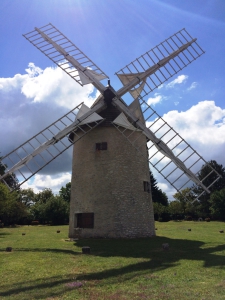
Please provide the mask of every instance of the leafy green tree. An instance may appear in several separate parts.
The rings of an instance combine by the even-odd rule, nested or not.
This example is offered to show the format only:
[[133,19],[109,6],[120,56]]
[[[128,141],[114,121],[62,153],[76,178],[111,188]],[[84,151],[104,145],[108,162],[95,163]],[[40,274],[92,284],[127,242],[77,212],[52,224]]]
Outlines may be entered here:
[[33,218],[33,220],[37,220],[38,221],[42,224],[45,224],[47,222],[46,213],[46,203],[44,203],[40,201],[38,202],[37,202],[33,205],[31,206],[30,211],[31,214]]
[[[6,176],[3,180],[5,181],[6,185],[8,185],[10,188],[15,189],[17,188],[18,180],[15,174],[13,173],[11,174]],[[5,165],[0,161],[0,176],[6,173],[5,172],[5,171],[7,167],[7,165]],[[2,157],[0,157],[0,160],[1,160]]]
[[54,196],[52,196],[48,201],[45,206],[45,216],[47,220],[51,222],[52,225],[59,225],[68,223],[69,215],[69,203],[65,201],[58,195]]
[[[209,186],[214,182],[214,184],[210,187],[211,194],[212,193],[216,191],[219,191],[224,188],[225,188],[225,169],[222,165],[218,164],[215,160],[212,160],[207,163],[221,175],[221,178],[215,182],[214,181],[217,179],[217,174],[214,172],[210,174],[211,170],[211,168],[207,165],[203,165],[202,168],[199,173],[198,178],[202,181],[205,186]],[[211,204],[209,200],[210,200],[210,194],[206,193],[203,194],[203,195],[199,197],[199,202],[201,207],[201,211],[204,216],[205,217],[211,213],[210,208]],[[192,188],[193,193],[197,194],[195,195],[199,195],[201,194],[203,190],[201,187],[194,185]]]
[[53,195],[54,197],[54,195],[51,189],[49,188],[47,188],[42,191],[36,194],[35,195],[35,202],[44,203],[46,203]]
[[184,215],[192,212],[193,203],[195,199],[191,189],[190,188],[186,188],[176,193],[172,196],[180,203],[181,210]]
[[153,201],[154,212],[154,216],[155,220],[161,221],[166,222],[164,221],[169,221],[170,219],[170,215],[168,210],[168,206],[163,205],[163,204],[156,202],[154,203]]
[[[225,188],[225,168],[223,167],[224,166],[219,164],[214,160],[212,160],[207,163],[218,172],[221,176],[221,178],[214,183],[210,188],[211,192],[218,191],[224,188]],[[203,166],[198,176],[199,179],[202,180],[204,185],[208,186],[212,183],[217,179],[217,174],[216,176],[215,172],[211,174],[204,180],[202,179],[204,178],[211,172],[211,168],[209,166],[205,165],[206,166]]]
[[161,203],[156,202],[154,203],[153,204],[154,210],[154,214],[158,217],[156,218],[160,218],[161,217],[163,213],[167,212],[167,207],[161,204]]
[[168,198],[166,194],[157,186],[157,182],[153,175],[151,171],[150,172],[151,189],[152,194],[152,198],[153,202],[161,203],[162,205],[167,206],[168,206]]
[[54,195],[51,189],[45,189],[35,195],[30,191],[26,191],[25,196],[25,200],[28,196],[28,200],[30,199],[35,203],[29,207],[34,220],[38,220],[41,224],[50,223],[53,225],[58,225],[68,223],[69,215],[69,203],[68,192],[70,184],[68,184],[64,190],[62,187],[60,191],[64,191],[63,196],[59,195]]
[[184,217],[183,212],[183,208],[181,202],[177,200],[173,200],[175,201],[171,201],[169,204],[168,210],[171,215],[172,219],[176,220],[179,219],[183,219]]
[[[47,216],[46,215],[46,207],[47,203],[54,195],[51,189],[49,188],[47,188],[41,191],[36,194],[34,194],[34,198],[31,200],[35,203],[31,206],[30,211],[33,217],[33,220],[37,220],[38,221],[42,224],[44,224],[49,221]],[[32,192],[30,191],[28,191],[28,198],[32,198],[33,196]]]
[[0,183],[0,218],[3,223],[8,225],[13,224],[17,224],[21,222],[27,217],[28,213],[26,206],[21,202],[19,200],[19,195],[17,191],[11,192],[9,190],[7,186],[2,183]]
[[210,199],[209,201],[211,205],[210,208],[211,214],[215,219],[224,220],[225,220],[225,188],[222,189],[218,191],[216,191],[210,195]]
[[59,194],[63,199],[63,200],[69,203],[70,202],[71,188],[71,182],[70,182],[68,183],[67,183],[65,187],[61,187],[60,192],[59,190]]
[[25,204],[28,208],[29,207],[35,203],[36,196],[33,190],[34,189],[29,188],[27,189],[21,189],[19,193],[20,197],[20,201]]

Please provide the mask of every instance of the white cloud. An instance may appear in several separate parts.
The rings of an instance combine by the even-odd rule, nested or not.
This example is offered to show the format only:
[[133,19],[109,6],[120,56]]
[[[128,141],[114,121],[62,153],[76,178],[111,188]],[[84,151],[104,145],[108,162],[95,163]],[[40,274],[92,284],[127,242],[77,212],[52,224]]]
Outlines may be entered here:
[[94,89],[93,85],[89,84],[82,87],[73,80],[64,72],[60,68],[56,67],[55,68],[49,67],[44,70],[42,70],[34,65],[33,63],[30,63],[28,69],[26,69],[28,75],[24,81],[21,87],[21,91],[27,98],[32,99],[33,102],[45,102],[50,101],[60,106],[71,108],[83,101],[85,101],[87,105],[91,105],[94,99],[89,96],[93,91]]
[[10,91],[18,89],[23,83],[29,75],[25,74],[27,75],[16,74],[13,78],[0,78],[0,90],[5,93],[10,92]]
[[177,110],[171,111],[164,115],[163,118],[173,127],[180,133],[182,137],[195,144],[202,148],[208,146],[210,150],[213,147],[217,147],[225,144],[225,126],[224,122],[225,114],[225,110],[215,105],[215,101],[209,101],[205,100],[200,102],[196,105],[192,106],[189,110],[182,112],[178,112]]
[[164,84],[160,84],[162,85],[158,86],[158,89],[160,89],[164,87]]
[[12,78],[0,78],[0,91],[5,92],[3,93],[14,92],[21,93],[31,103],[46,102],[54,104],[58,106],[62,106],[70,109],[74,107],[83,101],[89,106],[94,102],[95,96],[94,98],[89,95],[93,93],[94,89],[93,85],[89,84],[82,87],[72,79],[64,72],[60,68],[56,67],[49,67],[43,70],[31,63],[30,62],[26,70],[26,74],[17,74]]
[[[73,108],[82,102],[89,106],[92,104],[95,98],[92,97],[94,89],[91,84],[82,87],[72,79],[59,68],[47,68],[43,70],[31,63],[30,62],[25,74],[17,74],[11,78],[0,78],[0,97],[1,101],[0,110],[0,128],[7,128],[7,130],[0,130],[0,140],[5,142],[1,144],[0,151],[2,157],[20,145],[69,111],[69,109]],[[57,174],[60,172],[71,172],[71,151],[66,151],[61,157],[63,160],[63,165],[56,161],[54,161],[45,168],[41,170],[39,174]]]
[[153,106],[157,104],[158,103],[163,102],[161,101],[166,99],[166,97],[157,93],[156,94],[155,92],[154,97],[148,98],[147,102],[149,106],[150,105],[151,105]]
[[[200,102],[186,111],[176,111],[178,110],[171,111],[163,115],[163,119],[173,128],[178,132],[183,139],[207,161],[211,160],[215,160],[220,164],[225,165],[225,158],[224,154],[225,144],[225,110],[217,106],[214,101],[209,101],[205,100]],[[168,194],[170,198],[174,194],[175,190],[167,183],[163,177],[157,176],[158,181],[160,188]],[[154,157],[153,164],[159,161],[157,165],[159,169],[163,168],[167,162],[167,158],[162,160],[159,152]],[[157,122],[153,120],[150,124],[150,121],[148,125],[154,124],[151,128],[155,131],[163,125],[162,119]],[[171,140],[170,147],[174,147],[181,139],[177,138]],[[166,125],[161,130],[157,131],[162,136],[168,129]],[[196,166],[199,170],[203,163],[202,159]],[[196,160],[198,156],[193,155],[189,163],[191,166],[190,162]],[[176,151],[180,152],[179,147]],[[167,139],[170,140],[170,134]],[[154,154],[150,153],[150,157]],[[171,132],[171,139],[173,135]],[[154,148],[151,148],[152,152]]]
[[59,173],[56,175],[45,175],[37,174],[30,180],[26,182],[21,186],[22,188],[23,189],[32,188],[35,193],[37,193],[41,191],[46,188],[48,188],[52,189],[53,193],[57,194],[62,186],[63,186],[67,185],[65,184],[71,181],[71,173],[67,172],[63,173]]
[[186,75],[179,75],[178,77],[166,85],[167,88],[173,88],[175,85],[183,83],[188,79],[188,76]]
[[197,82],[193,82],[189,88],[187,89],[188,91],[194,89],[198,86],[198,83]]

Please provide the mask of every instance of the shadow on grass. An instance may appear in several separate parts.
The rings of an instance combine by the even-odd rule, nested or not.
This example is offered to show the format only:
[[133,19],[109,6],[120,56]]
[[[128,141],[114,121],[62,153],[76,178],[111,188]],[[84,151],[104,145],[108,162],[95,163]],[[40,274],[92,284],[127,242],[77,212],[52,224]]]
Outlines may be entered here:
[[[22,283],[14,284],[13,287],[10,283],[10,287],[7,285],[1,285],[1,288],[2,292],[0,292],[0,296],[2,297],[13,296],[13,295],[18,296],[18,299],[40,299],[45,299],[49,297],[57,296],[62,293],[66,291],[66,287],[61,289],[61,293],[56,289],[60,286],[59,285],[68,283],[72,281],[72,278],[73,274],[69,274],[65,277],[67,278],[62,279],[61,276],[56,276],[43,279],[31,280],[24,282],[26,283]],[[22,298],[21,298],[20,293],[27,293],[22,295]]]
[[79,255],[82,253],[80,252],[75,251],[71,250],[65,249],[60,249],[44,248],[15,248],[15,251],[28,252],[44,252],[42,253],[47,252],[58,253],[74,255]]
[[[75,251],[66,249],[44,248],[18,248],[14,247],[13,250],[16,252],[36,252],[43,253],[47,252],[58,253],[74,255],[79,255],[82,253]],[[5,252],[5,247],[4,249],[0,249],[0,253],[1,251]]]
[[[117,259],[114,263],[108,265],[108,269],[106,269],[82,275],[76,274],[68,274],[62,278],[59,276],[51,277],[44,279],[25,282],[21,285],[13,284],[15,285],[1,286],[0,296],[15,296],[21,293],[28,293],[32,299],[46,298],[56,296],[66,292],[67,288],[59,285],[68,283],[75,280],[73,276],[76,276],[76,280],[85,281],[88,287],[89,282],[98,281],[98,286],[103,286],[106,284],[117,282],[125,282],[137,276],[144,276],[148,277],[154,274],[158,271],[163,270],[179,265],[181,260],[198,261],[202,261],[205,267],[225,267],[224,253],[216,254],[216,252],[225,252],[225,245],[220,245],[210,248],[206,248],[204,243],[199,241],[175,239],[171,239],[164,237],[155,237],[148,239],[136,239],[128,240],[120,239],[116,240],[98,239],[79,240],[75,242],[76,247],[90,246],[92,254],[83,256],[84,261],[88,255],[88,260],[91,265],[91,259],[102,257],[139,258],[146,259],[143,261],[129,264],[122,267]],[[64,249],[53,249],[49,248],[45,249],[37,248],[32,249],[28,248],[21,248],[14,251],[21,251],[46,252],[59,253],[73,255],[81,255],[81,252]],[[162,243],[169,243],[169,251],[162,251]],[[124,260],[124,264],[128,263]]]
[[[150,239],[120,240],[112,241],[114,240],[79,240],[74,244],[79,247],[88,246],[91,248],[91,255],[106,257],[124,257],[143,258],[150,259],[149,262],[138,264],[141,268],[145,268],[145,263],[147,269],[155,270],[168,268],[169,267],[178,264],[180,260],[200,261],[204,261],[204,267],[221,267],[225,266],[225,261],[224,257],[225,249],[225,244],[212,247],[204,248],[205,243],[198,241],[173,239],[162,237],[155,237]],[[162,246],[163,243],[169,243],[169,251],[163,251]],[[224,252],[223,255],[217,255],[216,252]]]
[[0,238],[4,238],[6,236],[11,234],[12,233],[0,232]]

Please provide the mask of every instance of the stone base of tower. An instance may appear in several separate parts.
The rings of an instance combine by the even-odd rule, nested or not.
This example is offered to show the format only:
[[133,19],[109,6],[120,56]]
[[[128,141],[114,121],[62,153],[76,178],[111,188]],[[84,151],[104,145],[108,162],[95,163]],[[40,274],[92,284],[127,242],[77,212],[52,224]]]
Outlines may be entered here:
[[[78,220],[76,219],[81,215],[90,214],[90,212],[85,212],[83,209],[83,213],[79,212],[71,212],[70,220],[69,233],[69,238],[139,238],[150,237],[155,236],[155,229],[153,216],[153,212],[146,213],[147,210],[150,209],[149,202],[147,206],[145,203],[143,214],[140,215],[140,207],[138,213],[135,210],[135,205],[133,206],[133,210],[129,213],[127,210],[127,203],[123,203],[118,209],[118,214],[114,216],[114,208],[112,212],[110,204],[107,211],[108,213],[107,215],[105,211],[98,211],[97,207],[93,213],[91,213],[93,217],[93,228],[83,228],[77,227]],[[137,204],[139,207],[140,202]]]

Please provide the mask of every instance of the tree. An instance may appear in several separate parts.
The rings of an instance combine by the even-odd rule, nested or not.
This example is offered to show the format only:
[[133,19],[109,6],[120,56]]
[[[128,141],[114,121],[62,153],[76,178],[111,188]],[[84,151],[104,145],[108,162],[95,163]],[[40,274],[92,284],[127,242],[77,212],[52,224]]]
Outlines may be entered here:
[[[216,191],[220,191],[221,189],[225,188],[225,168],[221,165],[220,165],[214,160],[212,160],[207,163],[211,166],[205,165],[203,165],[202,168],[199,173],[198,177],[200,181],[202,181],[205,186],[209,186],[210,185],[217,179],[218,175],[214,172],[210,174],[211,170],[210,166],[216,170],[221,176],[221,178],[214,183],[210,188],[211,192],[212,193]],[[201,206],[201,210],[205,217],[206,216],[211,213],[210,212],[210,208],[211,204],[209,200],[210,198],[210,194],[206,193],[203,194],[203,195],[199,197],[199,202]],[[200,187],[196,185],[195,184],[192,188],[193,193],[197,194],[195,195],[200,195],[203,191],[204,190]],[[203,179],[206,177],[205,181]]]
[[[210,162],[209,160],[209,165],[217,171],[221,176],[221,178],[214,183],[211,188],[210,187],[211,192],[218,191],[224,188],[225,188],[225,168],[221,165],[218,164],[215,160],[211,160]],[[203,166],[198,176],[200,180],[204,180],[202,179],[207,176],[211,171],[211,169],[209,166],[205,165],[206,166]],[[217,179],[217,176],[214,171],[214,173],[210,174],[203,182],[204,185],[208,186]]]
[[195,198],[193,197],[192,190],[190,188],[186,188],[176,193],[173,196],[176,200],[180,202],[181,207],[182,211],[183,214],[190,213],[190,209]]
[[8,225],[10,224],[14,224],[18,223],[23,222],[24,218],[26,218],[28,214],[27,208],[26,207],[23,203],[19,201],[19,195],[17,191],[11,192],[9,190],[7,186],[2,183],[0,183],[0,218],[3,223]]
[[216,191],[210,195],[210,201],[209,199],[210,205],[211,203],[210,210],[212,215],[215,219],[224,220],[225,220],[225,188],[222,189],[218,191]]
[[35,195],[35,202],[44,203],[46,203],[53,195],[54,197],[54,195],[51,189],[49,188],[48,188],[44,189],[44,190],[40,192]]
[[[8,185],[10,188],[15,189],[17,188],[18,180],[15,174],[13,173],[9,175],[8,175],[3,179],[7,186]],[[7,165],[5,165],[0,161],[0,176],[4,175],[5,173],[5,171],[7,167]],[[2,157],[0,157],[0,160],[1,160]]]
[[[62,192],[63,196],[59,195],[54,195],[51,189],[45,189],[34,196],[34,203],[31,207],[30,210],[33,216],[33,220],[38,220],[41,224],[50,223],[53,225],[58,225],[68,223],[69,215],[69,199],[68,194],[69,196],[70,183],[68,183],[65,188],[62,187],[60,191]],[[33,194],[30,190],[26,190],[26,195],[25,199],[33,199]]]
[[65,201],[58,195],[54,196],[52,196],[48,201],[45,206],[45,216],[47,220],[51,222],[52,225],[59,225],[63,224],[68,223],[69,215],[69,203]]
[[161,203],[162,205],[167,206],[168,206],[168,199],[167,195],[163,192],[162,191],[162,190],[158,188],[156,179],[154,177],[151,171],[150,172],[151,189],[152,194],[152,198],[153,202]]
[[[49,221],[46,215],[46,207],[47,203],[54,195],[51,189],[49,188],[47,188],[42,191],[34,195],[34,199],[34,204],[31,206],[30,211],[32,215],[34,220],[38,220],[39,222],[43,224]],[[32,194],[33,193],[29,191],[28,196],[31,197],[33,196]]]
[[[187,216],[191,216],[191,217],[196,219],[200,217],[205,217],[204,213],[201,210],[201,209],[200,205],[198,201],[195,201],[196,196],[193,192],[191,188],[186,188],[182,190],[173,195],[173,196],[175,199],[176,202],[177,200],[180,204],[181,213],[178,213],[183,215],[183,217]],[[171,204],[175,201],[172,201],[170,204],[170,211],[174,209],[173,205],[178,207],[178,205],[176,204]]]
[[30,210],[32,217],[33,215],[33,220],[36,220],[43,224],[45,224],[47,222],[46,213],[46,203],[44,203],[40,201],[38,202],[37,202],[33,205],[31,206]]
[[176,220],[181,219],[185,218],[184,217],[183,212],[183,208],[181,202],[177,200],[176,200],[169,202],[169,206],[168,208],[169,212],[171,215],[172,219]]
[[62,199],[68,203],[70,202],[71,188],[71,182],[70,182],[68,183],[67,183],[65,187],[61,187],[60,192],[59,190],[59,194],[62,198]]
[[35,193],[34,193],[33,189],[29,188],[27,189],[21,189],[19,193],[20,197],[20,201],[25,204],[28,208],[29,207],[34,204],[36,197]]

